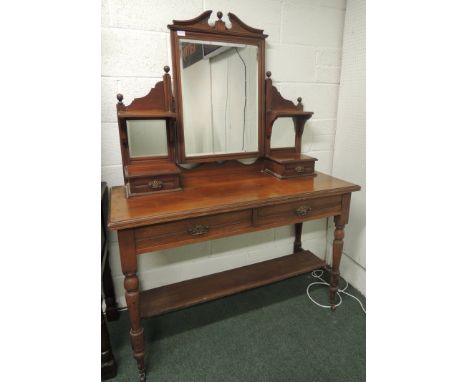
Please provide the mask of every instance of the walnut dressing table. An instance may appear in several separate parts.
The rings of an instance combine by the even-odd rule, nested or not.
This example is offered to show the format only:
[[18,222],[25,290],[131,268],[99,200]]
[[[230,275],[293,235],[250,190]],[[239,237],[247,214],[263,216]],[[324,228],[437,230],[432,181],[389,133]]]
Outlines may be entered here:
[[[329,297],[334,308],[343,245],[344,227],[348,220],[352,192],[360,190],[359,186],[315,171],[315,159],[301,153],[301,139],[305,124],[313,113],[304,111],[300,97],[297,104],[284,99],[272,83],[269,72],[265,73],[264,45],[266,36],[263,31],[246,25],[236,16],[229,12],[230,28],[221,19],[223,14],[218,11],[218,21],[209,24],[210,10],[191,20],[175,21],[170,25],[174,76],[173,87],[167,66],[163,79],[144,97],[136,99],[128,106],[123,105],[123,96],[119,93],[117,109],[125,186],[111,188],[109,229],[117,230],[126,299],[131,326],[130,336],[141,382],[146,379],[144,336],[141,319],[165,313],[300,275],[325,266],[325,262],[301,246],[302,222],[327,217],[334,217],[335,226]],[[295,238],[292,253],[282,257],[145,291],[139,289],[137,256],[144,253],[291,224],[295,225]],[[275,120],[286,117],[293,121],[294,147],[275,148],[271,145]],[[250,164],[239,163],[240,158],[250,159]],[[210,88],[208,101],[203,99]],[[208,119],[200,120],[205,115],[212,115]],[[153,127],[148,121],[157,121]],[[209,74],[205,82],[204,72]]]

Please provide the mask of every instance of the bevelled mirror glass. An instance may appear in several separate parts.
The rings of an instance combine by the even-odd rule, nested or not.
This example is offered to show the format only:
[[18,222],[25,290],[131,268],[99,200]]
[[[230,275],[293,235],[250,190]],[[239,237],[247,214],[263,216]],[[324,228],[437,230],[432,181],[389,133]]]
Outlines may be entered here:
[[186,39],[179,40],[181,90],[183,106],[183,114],[185,153],[186,157],[235,153],[257,152],[259,150],[258,127],[259,120],[258,111],[259,106],[258,71],[258,47],[254,45]]
[[277,118],[273,124],[270,144],[271,148],[286,148],[295,147],[295,132],[293,120],[292,118]]
[[164,156],[168,154],[167,145],[166,120],[127,120],[127,130],[129,153],[130,157],[135,158],[143,157]]

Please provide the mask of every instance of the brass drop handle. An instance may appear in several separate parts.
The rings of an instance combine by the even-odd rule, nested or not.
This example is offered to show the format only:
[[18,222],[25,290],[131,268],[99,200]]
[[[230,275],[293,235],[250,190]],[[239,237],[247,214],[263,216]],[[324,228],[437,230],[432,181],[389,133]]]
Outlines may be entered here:
[[196,225],[189,228],[188,229],[188,233],[193,236],[202,235],[207,233],[209,229],[209,227],[205,225]]
[[151,189],[158,190],[162,188],[163,186],[163,182],[159,180],[153,180],[149,182],[148,185]]
[[305,168],[302,166],[297,166],[296,168],[295,166],[295,170],[297,173],[301,173],[304,172]]
[[300,216],[304,216],[308,214],[311,210],[311,208],[306,206],[301,206],[297,208],[295,212],[296,212],[296,215]]

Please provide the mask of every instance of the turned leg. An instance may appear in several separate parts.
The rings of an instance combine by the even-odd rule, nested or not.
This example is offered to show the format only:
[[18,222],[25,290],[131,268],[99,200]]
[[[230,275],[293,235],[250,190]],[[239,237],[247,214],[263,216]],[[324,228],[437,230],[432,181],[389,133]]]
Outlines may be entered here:
[[334,238],[332,252],[332,267],[331,271],[330,280],[329,297],[332,311],[336,309],[335,304],[336,292],[338,287],[338,283],[340,275],[339,268],[342,254],[344,233],[344,224],[341,223],[339,215],[338,217],[335,217],[335,225]]
[[144,350],[144,331],[141,325],[139,302],[139,281],[136,273],[129,272],[125,274],[124,286],[126,291],[125,295],[130,319],[131,326],[130,335],[134,357],[137,362],[138,372],[139,370],[140,381],[145,381]]
[[115,360],[112,351],[108,331],[106,319],[101,309],[101,380],[106,380],[112,378],[116,376],[117,370]]
[[294,247],[293,252],[296,253],[302,251],[303,251],[301,239],[303,223],[302,222],[300,223],[296,223],[295,226],[295,236]]
[[125,276],[124,285],[125,291],[125,295],[131,327],[130,333],[133,355],[137,363],[140,381],[143,382],[146,380],[146,376],[144,360],[145,355],[144,350],[144,331],[141,325],[140,312],[139,280],[137,276],[137,264],[136,253],[134,247],[134,238],[132,230],[119,231],[119,240],[120,254],[122,266],[122,270]]
[[334,235],[334,239],[332,247],[332,265],[330,279],[329,298],[332,311],[336,309],[336,301],[335,301],[340,275],[339,269],[343,250],[344,227],[347,223],[349,218],[349,214],[351,195],[350,193],[342,195],[342,211],[340,215],[334,217],[335,228]]

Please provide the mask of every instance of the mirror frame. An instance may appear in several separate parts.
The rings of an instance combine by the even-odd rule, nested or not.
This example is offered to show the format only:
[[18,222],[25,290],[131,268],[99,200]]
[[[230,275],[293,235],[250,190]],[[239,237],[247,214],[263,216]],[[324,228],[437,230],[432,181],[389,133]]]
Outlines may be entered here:
[[[267,37],[262,30],[248,26],[232,13],[227,13],[231,25],[230,29],[222,19],[222,12],[217,12],[218,19],[212,26],[208,22],[213,11],[209,10],[194,19],[182,21],[173,20],[173,24],[168,25],[170,32],[173,72],[175,109],[177,124],[176,128],[177,142],[176,153],[177,163],[198,163],[257,157],[262,157],[265,152],[265,38]],[[185,151],[185,144],[183,114],[182,87],[180,80],[180,39],[187,40],[191,39],[214,42],[223,42],[244,44],[257,46],[258,52],[258,151],[248,152],[200,155],[187,157]]]
[[[123,121],[123,125],[125,129],[125,133],[127,141],[129,163],[136,162],[152,160],[165,159],[169,159],[170,155],[170,136],[169,138],[170,131],[167,119],[149,118],[128,118]],[[131,145],[130,138],[128,122],[131,121],[160,121],[164,123],[164,131],[166,135],[166,149],[167,153],[165,154],[150,155],[140,156],[131,156]]]

